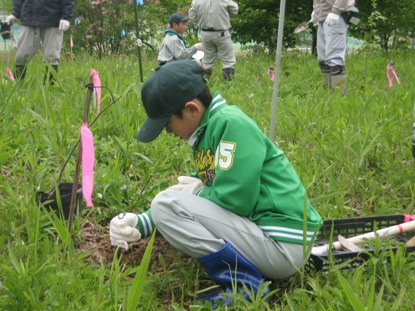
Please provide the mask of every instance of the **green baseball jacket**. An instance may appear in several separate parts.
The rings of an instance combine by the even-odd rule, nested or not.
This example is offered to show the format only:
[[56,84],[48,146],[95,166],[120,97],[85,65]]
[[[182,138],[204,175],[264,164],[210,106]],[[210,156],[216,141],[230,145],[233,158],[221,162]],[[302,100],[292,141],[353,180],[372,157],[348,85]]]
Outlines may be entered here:
[[[275,240],[299,244],[303,244],[303,240],[306,235],[307,243],[311,242],[314,232],[318,231],[322,222],[321,217],[308,200],[305,189],[296,172],[284,154],[258,127],[255,122],[237,107],[228,105],[217,91],[204,116],[197,132],[193,148],[197,171],[197,175],[206,185],[199,195],[239,215],[250,219]],[[303,224],[306,217],[307,223]]]
[[[227,105],[226,101],[216,92],[211,103],[204,115],[199,128],[189,140],[193,147],[194,157],[197,171],[191,175],[201,179],[206,186],[198,195],[214,202],[238,215],[248,218],[254,222],[267,234],[275,240],[298,244],[302,244],[305,237],[308,245],[312,240],[314,233],[320,229],[322,222],[321,217],[308,200],[305,189],[293,167],[283,153],[258,127],[255,122],[237,107]],[[143,237],[149,236],[154,228],[150,210],[138,216],[138,227]],[[303,219],[307,219],[306,225]]]

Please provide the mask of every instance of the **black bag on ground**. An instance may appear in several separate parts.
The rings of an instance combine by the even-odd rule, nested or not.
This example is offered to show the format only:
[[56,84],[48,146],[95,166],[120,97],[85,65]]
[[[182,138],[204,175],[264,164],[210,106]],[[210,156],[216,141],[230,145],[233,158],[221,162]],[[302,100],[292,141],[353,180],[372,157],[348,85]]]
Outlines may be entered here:
[[[36,193],[36,200],[38,204],[43,204],[47,208],[56,212],[59,217],[60,214],[60,210],[58,202],[58,193],[59,191],[60,198],[62,205],[62,211],[63,215],[66,220],[69,218],[69,214],[71,198],[73,186],[73,183],[60,183],[58,187],[58,191],[56,191],[55,187],[47,191],[41,192]],[[77,198],[77,210],[80,211],[82,206],[82,185],[78,183]]]

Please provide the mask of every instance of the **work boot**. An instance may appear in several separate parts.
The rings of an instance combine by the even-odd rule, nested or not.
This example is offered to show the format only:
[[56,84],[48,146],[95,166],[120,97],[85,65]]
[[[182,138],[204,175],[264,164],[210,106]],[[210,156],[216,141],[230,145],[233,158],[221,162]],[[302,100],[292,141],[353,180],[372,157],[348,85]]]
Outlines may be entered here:
[[213,70],[211,69],[206,69],[202,68],[202,74],[204,78],[204,79],[208,80],[212,74]]
[[331,89],[335,90],[333,89],[339,88],[342,95],[345,95],[346,93],[347,86],[346,81],[346,71],[344,66],[340,66],[336,65],[338,66],[332,66],[330,67],[331,73]]
[[46,66],[46,70],[44,79],[44,83],[45,85],[48,81],[50,84],[50,85],[54,85],[56,82],[56,75],[58,71],[58,65],[52,65],[49,67],[50,66]]
[[319,63],[319,65],[323,81],[323,87],[324,89],[328,89],[330,87],[331,83],[331,70],[330,66],[329,66],[324,63]]
[[24,66],[16,65],[15,69],[15,73],[14,76],[17,81],[23,81],[26,75],[26,66]]
[[[230,306],[232,302],[232,298],[228,295],[224,295],[224,293],[232,294],[235,288],[237,292],[243,292],[243,295],[246,300],[251,301],[249,294],[245,292],[244,287],[251,291],[256,295],[260,286],[263,284],[263,278],[258,269],[250,262],[235,248],[228,241],[223,248],[218,251],[200,258],[198,260],[202,265],[208,274],[215,282],[222,283],[226,286],[225,291],[219,291],[197,298],[198,301],[210,302],[210,306],[212,309],[216,307],[218,303],[222,301],[228,306]],[[267,295],[270,289],[266,288],[263,291],[263,296]]]
[[225,68],[222,70],[223,78],[223,79],[228,80],[232,80],[232,79],[234,75],[234,68],[230,67],[229,68]]

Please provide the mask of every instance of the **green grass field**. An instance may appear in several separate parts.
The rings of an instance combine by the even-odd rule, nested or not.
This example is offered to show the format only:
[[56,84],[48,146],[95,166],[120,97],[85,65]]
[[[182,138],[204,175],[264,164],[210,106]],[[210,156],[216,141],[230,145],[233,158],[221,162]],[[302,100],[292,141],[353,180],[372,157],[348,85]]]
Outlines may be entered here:
[[[22,83],[13,83],[7,79],[4,62],[0,74],[0,113],[1,117],[0,156],[1,169],[0,200],[0,310],[203,310],[201,306],[191,306],[195,292],[212,285],[196,261],[177,256],[174,269],[160,273],[152,271],[152,261],[148,273],[137,274],[137,267],[125,265],[117,257],[109,263],[92,263],[84,259],[90,254],[77,251],[84,223],[93,223],[105,229],[109,219],[122,211],[140,212],[146,210],[157,192],[175,182],[176,178],[191,171],[193,166],[190,147],[186,143],[164,133],[151,144],[140,144],[133,138],[146,116],[140,100],[141,82],[137,56],[110,57],[102,59],[65,55],[59,70],[59,78],[55,86],[43,85],[44,69],[38,58],[30,63],[26,80]],[[414,214],[414,161],[411,154],[412,112],[415,100],[415,59],[413,50],[386,55],[375,50],[361,49],[347,58],[348,92],[346,96],[323,89],[316,59],[313,55],[296,52],[283,53],[276,115],[275,142],[286,154],[293,164],[306,187],[313,204],[325,219],[398,214]],[[274,293],[268,302],[258,298],[251,304],[237,298],[233,310],[414,310],[414,253],[405,254],[403,244],[395,255],[385,250],[389,242],[378,240],[374,246],[376,251],[370,260],[355,269],[343,270],[332,264],[327,272],[302,272],[282,285],[273,283]],[[74,233],[70,235],[66,224],[37,206],[35,196],[37,191],[50,189],[56,182],[66,160],[77,141],[85,105],[86,87],[92,67],[99,72],[103,88],[102,108],[108,107],[91,127],[95,138],[96,167],[95,171],[94,208],[84,208],[74,223]],[[270,128],[273,87],[266,73],[270,66],[275,66],[275,56],[269,55],[245,53],[238,55],[235,80],[223,83],[219,64],[209,82],[211,91],[218,90],[230,104],[240,106],[268,135]],[[392,89],[387,86],[386,66],[392,59],[402,84],[394,83]],[[72,182],[75,169],[76,151],[63,171],[62,181]],[[155,56],[143,54],[144,81],[156,66]],[[97,116],[97,108],[92,102],[89,117],[90,122]],[[164,258],[155,256],[161,266]]]

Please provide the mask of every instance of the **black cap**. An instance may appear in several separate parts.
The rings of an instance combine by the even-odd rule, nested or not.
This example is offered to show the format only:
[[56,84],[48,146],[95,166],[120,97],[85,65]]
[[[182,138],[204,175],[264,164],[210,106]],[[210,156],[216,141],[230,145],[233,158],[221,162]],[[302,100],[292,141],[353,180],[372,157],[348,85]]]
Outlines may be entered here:
[[205,86],[205,82],[199,64],[192,60],[180,60],[176,61],[172,61],[158,68],[154,74],[145,82],[141,90],[141,98],[148,117],[136,136],[137,139],[142,142],[151,142],[159,135],[167,124],[171,116],[182,109],[187,102],[195,98],[201,93]]
[[171,15],[168,22],[172,27],[174,22],[175,23],[185,22],[189,20],[189,18],[180,13],[175,13]]

